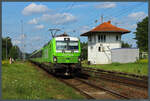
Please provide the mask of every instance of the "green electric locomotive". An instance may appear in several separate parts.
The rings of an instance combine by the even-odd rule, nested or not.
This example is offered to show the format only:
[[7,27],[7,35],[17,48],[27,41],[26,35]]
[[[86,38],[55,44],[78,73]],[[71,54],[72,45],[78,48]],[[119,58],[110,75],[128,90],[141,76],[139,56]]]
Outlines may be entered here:
[[81,71],[81,60],[80,55],[81,51],[80,44],[80,40],[78,38],[74,37],[64,36],[60,36],[62,37],[56,37],[51,40],[50,41],[48,44],[44,45],[44,47],[39,50],[35,52],[30,56],[30,60],[37,62],[49,64],[49,66],[48,68],[54,73],[67,75],[71,75],[80,71]]

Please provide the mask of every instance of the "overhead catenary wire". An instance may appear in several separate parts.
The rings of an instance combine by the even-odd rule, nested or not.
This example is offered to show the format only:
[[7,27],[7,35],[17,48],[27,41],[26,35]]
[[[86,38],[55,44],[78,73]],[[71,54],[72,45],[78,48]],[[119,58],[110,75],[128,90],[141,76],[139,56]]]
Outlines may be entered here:
[[[93,8],[92,7],[90,15],[88,12],[89,17],[92,13],[93,15],[95,11],[96,12],[95,10],[93,13]],[[72,30],[72,32],[75,32],[75,30]],[[74,26],[77,26],[77,23],[75,23],[76,25]],[[74,35],[74,33],[71,34]]]
[[[68,9],[70,7],[68,6],[72,6],[67,4],[63,7],[63,8],[58,11],[57,12],[57,13],[61,13],[65,11],[65,9]],[[57,29],[58,24],[52,24],[51,30],[52,29]],[[49,32],[49,29],[48,30]],[[47,42],[46,41],[46,43],[47,43]]]
[[[71,7],[66,9],[69,9],[65,12],[69,12],[72,8],[75,3],[74,1],[70,6]],[[59,24],[61,23],[57,24],[54,26],[55,30],[58,26],[59,25],[61,25]],[[62,17],[62,18],[65,17],[65,13]],[[69,6],[68,5],[68,7],[69,7]],[[64,11],[63,10],[63,12],[64,12]]]
[[[117,14],[118,11],[115,12],[115,14],[113,11],[110,15],[110,13],[107,13],[109,14],[104,16],[118,17],[122,15],[125,14],[129,11],[130,11],[134,10],[132,8],[134,8],[134,9],[138,7],[136,6],[140,7],[138,6],[142,4],[140,3],[138,4],[137,4],[133,6],[130,6],[132,7],[127,9],[125,8],[121,9],[120,12],[122,13]],[[114,14],[116,15],[114,16],[112,15],[113,12]],[[129,10],[131,9],[132,9],[133,10]],[[124,12],[121,12],[122,11]]]
[[[133,10],[143,6],[143,5],[142,3],[135,4],[134,6],[132,4],[130,8],[127,5],[126,8],[128,7],[128,9],[125,10],[125,8],[121,9],[121,11],[124,11],[124,12],[119,13],[117,16],[114,17],[117,17],[120,16],[129,12],[129,11],[133,11]],[[88,26],[95,23],[94,22],[90,23],[89,25],[85,24],[85,26]],[[78,26],[78,28],[81,28],[81,26]],[[119,12],[117,11],[116,13]],[[114,13],[114,12],[111,12]],[[131,10],[131,9],[133,9]],[[142,5],[141,4],[142,4]],[[140,5],[141,5],[141,6]],[[83,26],[83,25],[82,25]],[[77,28],[76,29],[77,29]]]
[[[126,10],[124,8],[121,11],[123,10],[124,12],[119,13],[119,14],[115,15],[115,17],[118,17],[120,16],[127,13],[127,12],[132,11],[133,10],[139,7],[142,7],[138,5],[141,5],[142,3],[139,3],[133,6],[131,5],[131,8],[129,8]],[[85,24],[86,26],[88,26],[94,23],[93,22],[89,24]],[[79,28],[82,26],[79,26]],[[134,9],[132,9],[133,7]],[[132,9],[131,11],[130,9]],[[107,14],[110,15],[110,14]],[[108,16],[106,15],[106,16]],[[125,11],[124,10],[125,10]],[[112,12],[113,13],[113,12]],[[115,13],[116,14],[116,13]],[[104,17],[105,18],[105,17]]]
[[[65,11],[65,7],[67,9],[68,9],[70,5],[66,4],[64,7],[64,8],[63,8],[59,11],[56,13],[61,13]],[[57,24],[54,24],[56,25],[52,28],[56,28]]]

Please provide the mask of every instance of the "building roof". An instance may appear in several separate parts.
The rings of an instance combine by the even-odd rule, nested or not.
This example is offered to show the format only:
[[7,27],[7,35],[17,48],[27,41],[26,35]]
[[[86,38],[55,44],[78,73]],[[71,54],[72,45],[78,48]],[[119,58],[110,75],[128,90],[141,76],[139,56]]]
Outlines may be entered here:
[[82,34],[80,35],[83,36],[87,36],[91,34],[93,32],[108,32],[112,33],[117,32],[121,34],[129,33],[130,31],[126,29],[120,28],[111,24],[111,21],[107,21],[109,22],[105,22],[97,26],[93,29],[89,31]]
[[55,36],[58,37],[70,36],[64,32],[65,33]]

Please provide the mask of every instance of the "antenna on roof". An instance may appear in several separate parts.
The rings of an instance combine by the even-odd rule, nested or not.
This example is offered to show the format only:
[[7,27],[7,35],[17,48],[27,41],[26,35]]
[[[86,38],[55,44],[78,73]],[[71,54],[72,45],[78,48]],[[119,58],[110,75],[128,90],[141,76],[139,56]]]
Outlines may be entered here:
[[103,13],[101,16],[101,23],[103,23]]
[[115,26],[118,26],[116,25],[120,23],[116,22],[115,22]]

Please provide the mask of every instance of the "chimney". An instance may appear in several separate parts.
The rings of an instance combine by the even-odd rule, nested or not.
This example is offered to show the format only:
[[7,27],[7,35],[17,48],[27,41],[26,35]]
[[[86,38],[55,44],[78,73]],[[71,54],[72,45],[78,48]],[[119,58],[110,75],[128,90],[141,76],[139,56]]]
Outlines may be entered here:
[[108,23],[111,23],[111,21],[108,21]]

